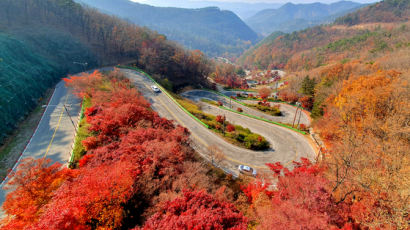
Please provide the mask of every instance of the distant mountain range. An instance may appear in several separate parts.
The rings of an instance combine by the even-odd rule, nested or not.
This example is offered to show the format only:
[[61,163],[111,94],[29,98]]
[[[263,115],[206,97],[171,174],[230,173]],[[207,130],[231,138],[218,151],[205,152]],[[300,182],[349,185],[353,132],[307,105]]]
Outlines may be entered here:
[[225,53],[238,54],[247,48],[258,39],[258,35],[235,14],[231,11],[221,10],[215,7],[211,7],[198,9],[188,9],[169,7],[156,7],[144,4],[141,4],[126,0],[77,0],[77,1],[99,9],[104,12],[124,18],[138,25],[148,27],[165,35],[170,39],[178,42],[190,49],[199,49],[211,56],[217,56]]
[[[248,68],[255,67],[262,69],[276,68],[297,71],[320,67],[332,61],[339,61],[362,57],[373,58],[386,52],[397,52],[402,49],[404,54],[410,53],[403,50],[410,48],[410,43],[405,42],[408,37],[408,30],[406,25],[410,20],[410,1],[406,0],[385,0],[378,3],[366,6],[356,11],[336,19],[333,24],[317,26],[291,33],[285,34],[281,32],[275,32],[248,50],[238,59],[237,64],[246,65]],[[396,26],[396,30],[389,27],[386,23]],[[395,31],[394,38],[390,31]],[[361,25],[353,27],[351,25]]]
[[192,8],[201,8],[213,6],[221,8],[223,10],[229,10],[237,14],[240,18],[245,19],[249,18],[254,15],[258,12],[265,9],[274,9],[278,8],[284,4],[278,3],[270,3],[258,2],[254,3],[240,2],[231,2],[209,1],[203,1],[181,0],[148,0],[144,2],[154,6],[169,7]]
[[307,28],[316,25],[333,22],[337,18],[354,11],[366,5],[349,1],[340,1],[332,4],[315,3],[307,4],[298,4],[288,3],[277,9],[266,9],[259,12],[245,21],[254,31],[266,36],[275,31],[287,32],[287,33]]

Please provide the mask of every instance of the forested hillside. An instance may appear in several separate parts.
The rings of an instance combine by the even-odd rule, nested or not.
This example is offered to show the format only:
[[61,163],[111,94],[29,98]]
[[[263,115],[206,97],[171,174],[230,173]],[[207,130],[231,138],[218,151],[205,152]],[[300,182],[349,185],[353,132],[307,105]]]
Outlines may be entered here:
[[[337,54],[353,52],[361,53],[362,45],[367,45],[370,50],[379,48],[384,49],[383,41],[391,43],[388,33],[401,22],[406,23],[410,18],[409,1],[399,0],[388,0],[375,5],[371,5],[344,17],[337,19],[335,24],[324,26],[318,26],[277,37],[274,41],[268,39],[257,45],[258,47],[252,52],[247,52],[239,58],[239,63],[251,66],[255,66],[262,69],[272,67],[287,68],[292,70],[306,68],[306,65],[318,66],[325,64],[325,60],[330,53]],[[293,65],[292,62],[299,57],[307,62],[300,65]],[[313,60],[309,59],[303,51],[316,52]],[[359,25],[353,26],[354,24],[350,18],[354,18],[354,22]],[[401,31],[405,31],[405,25]],[[399,29],[396,34],[401,33]],[[393,48],[397,44],[392,44]],[[391,22],[392,24],[386,24]]]
[[21,1],[3,0],[0,4],[0,29],[2,42],[0,51],[1,101],[0,122],[2,129],[1,134],[2,138],[11,130],[18,120],[22,118],[35,104],[44,91],[67,73],[83,70],[82,66],[75,65],[74,62],[88,62],[88,68],[125,62],[133,63],[153,74],[160,80],[166,78],[171,81],[175,89],[185,85],[206,84],[204,78],[209,70],[206,59],[200,51],[191,52],[186,51],[174,43],[167,41],[165,37],[147,29],[138,27],[114,17],[102,14],[93,9],[85,8],[70,0],[25,0]]
[[266,35],[276,31],[287,32],[287,33],[307,28],[316,25],[328,23],[331,23],[335,18],[353,11],[362,6],[362,4],[349,1],[342,1],[329,4],[318,3],[302,4],[298,4],[288,3],[277,9],[266,9],[259,12],[250,18],[246,19],[246,23],[253,29],[259,33]]
[[374,4],[362,10],[358,10],[358,11],[337,19],[334,24],[350,25],[354,25],[362,23],[392,22],[404,22],[408,21],[410,17],[409,6],[409,1],[403,0],[392,0],[384,2],[386,3],[382,4]]
[[[90,67],[97,66],[97,59],[88,47],[86,47],[78,40],[69,34],[41,27],[36,27],[25,30],[22,30],[14,28],[6,31],[0,29],[0,131],[0,142],[14,129],[16,124],[31,110],[37,105],[38,101],[48,88],[52,86],[59,79],[67,73],[83,71],[83,67],[78,65],[73,64],[73,62],[88,62]],[[59,49],[59,53],[54,51]]]
[[239,54],[259,38],[257,34],[248,27],[240,18],[230,11],[223,11],[215,7],[211,7],[199,9],[187,9],[168,7],[155,7],[148,5],[136,3],[128,0],[118,0],[114,1],[108,0],[78,0],[78,2],[82,2],[107,12],[129,20],[140,26],[146,26],[161,33],[166,35],[169,39],[177,41],[181,44],[190,49],[199,49],[207,54],[211,56],[217,56],[226,53]]
[[290,103],[300,102],[304,107],[312,112],[314,131],[319,133],[324,143],[321,156],[317,165],[323,168],[322,176],[329,182],[328,189],[334,199],[351,204],[350,209],[352,217],[360,229],[366,226],[372,229],[408,229],[408,204],[410,183],[408,172],[410,161],[408,151],[410,144],[409,120],[410,116],[410,92],[409,88],[410,70],[410,2],[405,0],[385,0],[338,19],[334,25],[320,26],[280,36],[273,41],[266,41],[241,59],[248,67],[263,68],[279,67],[286,70],[288,85],[279,92],[279,98]]

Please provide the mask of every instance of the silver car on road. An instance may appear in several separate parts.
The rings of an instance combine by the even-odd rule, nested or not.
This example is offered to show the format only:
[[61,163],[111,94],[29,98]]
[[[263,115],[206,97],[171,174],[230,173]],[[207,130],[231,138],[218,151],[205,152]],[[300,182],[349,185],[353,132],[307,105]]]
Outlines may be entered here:
[[256,176],[257,175],[257,171],[251,167],[244,165],[239,165],[238,168],[239,172],[246,175]]

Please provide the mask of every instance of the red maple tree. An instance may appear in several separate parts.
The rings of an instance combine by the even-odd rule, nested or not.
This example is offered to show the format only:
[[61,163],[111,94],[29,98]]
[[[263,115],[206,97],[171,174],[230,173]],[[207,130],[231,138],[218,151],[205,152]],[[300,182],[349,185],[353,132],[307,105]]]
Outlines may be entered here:
[[185,191],[182,197],[177,198],[170,202],[165,203],[159,211],[147,220],[143,228],[147,230],[162,229],[230,229],[232,230],[247,229],[247,219],[230,203],[218,200],[204,191],[199,191],[195,192],[191,191]]

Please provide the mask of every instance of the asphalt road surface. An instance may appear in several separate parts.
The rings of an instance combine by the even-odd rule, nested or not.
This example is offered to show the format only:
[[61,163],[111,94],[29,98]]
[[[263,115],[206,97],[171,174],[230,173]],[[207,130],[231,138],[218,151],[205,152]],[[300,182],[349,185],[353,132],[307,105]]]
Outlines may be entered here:
[[[194,101],[200,101],[200,99],[206,99],[223,102],[226,107],[230,107],[235,110],[238,108],[242,108],[245,113],[264,118],[272,121],[279,122],[287,124],[292,124],[295,117],[296,107],[282,103],[278,103],[268,102],[272,105],[280,105],[280,109],[282,113],[282,116],[272,116],[257,110],[258,109],[251,108],[240,104],[232,100],[230,100],[215,93],[207,91],[201,90],[190,90],[192,91],[187,91],[182,94],[182,96],[186,97]],[[304,125],[310,126],[310,120],[307,114],[298,110],[295,123],[306,124]],[[241,101],[248,104],[257,104],[259,101],[246,100]],[[300,115],[300,121],[298,120]]]
[[212,131],[204,127],[188,115],[163,93],[156,93],[149,87],[154,84],[147,78],[135,71],[129,70],[122,70],[126,75],[138,88],[146,98],[152,104],[152,108],[159,113],[159,115],[168,119],[173,120],[190,130],[192,143],[197,151],[201,154],[205,154],[208,146],[215,145],[219,147],[224,153],[226,157],[226,168],[237,173],[236,167],[240,164],[248,165],[259,170],[267,170],[265,163],[280,162],[287,166],[291,166],[291,161],[296,161],[302,157],[306,157],[314,160],[315,152],[307,138],[302,135],[288,129],[262,122],[234,113],[224,112],[233,123],[248,127],[255,132],[263,135],[270,141],[272,148],[266,151],[254,151],[245,149],[234,145],[227,142]]
[[[72,148],[75,132],[75,127],[78,121],[78,117],[81,107],[81,101],[77,98],[64,86],[64,82],[60,81],[57,85],[48,105],[41,119],[39,124],[30,141],[22,154],[21,160],[28,157],[31,157],[37,159],[44,158],[48,158],[55,162],[59,162],[63,164],[68,162]],[[3,189],[7,181],[1,184],[0,197],[0,206],[4,202],[7,191]],[[72,120],[70,119],[69,114],[72,118]]]

